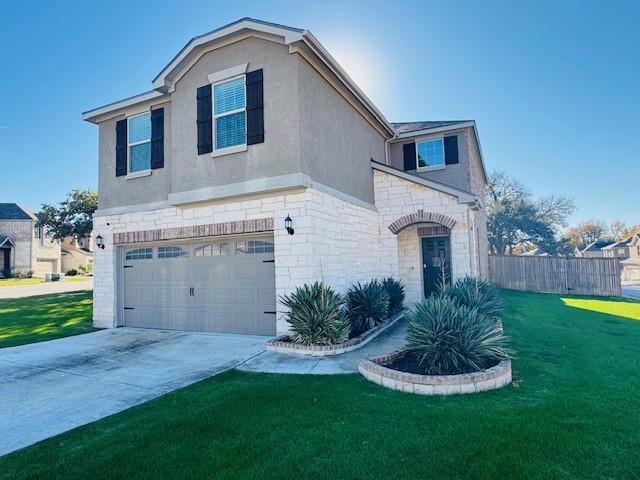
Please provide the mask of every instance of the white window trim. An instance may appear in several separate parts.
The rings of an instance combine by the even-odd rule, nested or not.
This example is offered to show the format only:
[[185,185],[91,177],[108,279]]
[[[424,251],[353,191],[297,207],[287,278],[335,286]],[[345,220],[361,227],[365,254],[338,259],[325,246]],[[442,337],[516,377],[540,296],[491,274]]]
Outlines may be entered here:
[[[135,172],[130,172],[131,165],[130,161],[131,157],[130,151],[131,147],[148,143],[151,144],[151,134],[148,140],[130,143],[129,141],[130,123],[130,119],[138,117],[144,115],[150,114],[151,110],[147,110],[138,114],[127,117],[127,174],[124,178],[129,179],[138,178],[142,176],[147,176],[151,174],[151,168]],[[149,162],[151,165],[151,158],[149,158]]]
[[226,80],[246,74],[248,67],[248,62],[237,66],[213,73],[208,75],[208,80],[210,84],[219,83]]
[[[213,130],[212,135],[213,149],[211,155],[212,157],[216,157],[241,152],[247,150],[247,141],[246,137],[247,127],[246,102],[246,75],[244,73],[231,77],[224,77],[224,79],[211,83],[212,118]],[[214,88],[216,85],[228,82],[238,78],[242,78],[244,91],[245,103],[244,108],[231,111],[216,115],[215,112],[215,93]],[[242,144],[221,148],[217,148],[217,124],[216,120],[223,117],[233,115],[241,112],[245,112],[245,142]],[[209,78],[217,74],[211,74]]]
[[[446,152],[444,149],[444,137],[433,137],[435,138],[430,138],[418,141],[415,142],[416,160],[416,172],[422,172],[429,171],[442,170],[446,168]],[[432,141],[435,141],[440,139],[443,143],[443,164],[439,165],[420,167],[418,164],[419,159],[418,158],[418,143],[424,143]]]

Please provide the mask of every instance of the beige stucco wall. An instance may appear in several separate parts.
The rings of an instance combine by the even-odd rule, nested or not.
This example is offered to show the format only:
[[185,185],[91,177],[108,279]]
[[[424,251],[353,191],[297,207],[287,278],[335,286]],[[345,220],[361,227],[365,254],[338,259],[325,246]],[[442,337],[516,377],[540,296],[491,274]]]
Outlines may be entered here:
[[[404,169],[404,162],[403,145],[407,143],[418,142],[448,136],[457,135],[459,160],[459,164],[447,165],[442,169],[417,172],[414,170],[410,171],[431,180],[446,184],[465,191],[478,194],[478,192],[472,190],[472,184],[471,175],[477,175],[476,170],[472,171],[470,146],[471,128],[467,128],[444,133],[436,133],[427,135],[423,135],[402,141],[391,143],[389,147],[389,165],[402,170]],[[473,184],[478,183],[474,180]]]
[[370,159],[383,163],[385,139],[341,96],[337,94],[331,85],[302,57],[296,56],[298,68],[299,85],[300,153],[302,171],[310,176],[314,180],[372,204],[374,201],[372,175]]

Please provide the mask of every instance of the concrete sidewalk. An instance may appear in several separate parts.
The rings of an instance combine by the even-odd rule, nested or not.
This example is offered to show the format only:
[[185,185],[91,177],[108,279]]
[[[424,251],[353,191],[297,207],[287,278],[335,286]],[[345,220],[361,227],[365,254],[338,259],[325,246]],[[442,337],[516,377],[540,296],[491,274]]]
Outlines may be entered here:
[[355,373],[360,360],[364,358],[370,358],[395,352],[404,348],[407,325],[407,321],[404,317],[388,330],[361,348],[350,352],[334,356],[322,357],[313,357],[296,354],[289,354],[270,351],[266,351],[250,359],[239,366],[238,370],[257,372],[307,374],[336,374]]
[[640,300],[640,282],[630,282],[622,284],[622,295],[625,297],[637,300]]
[[120,328],[0,350],[0,456],[50,437],[121,411],[164,394],[233,368],[265,350],[266,337],[242,335],[229,335]]
[[71,282],[60,281],[35,284],[31,285],[11,286],[4,286],[0,287],[0,299],[13,298],[20,298],[59,293],[63,293],[93,289],[93,279],[85,281]]

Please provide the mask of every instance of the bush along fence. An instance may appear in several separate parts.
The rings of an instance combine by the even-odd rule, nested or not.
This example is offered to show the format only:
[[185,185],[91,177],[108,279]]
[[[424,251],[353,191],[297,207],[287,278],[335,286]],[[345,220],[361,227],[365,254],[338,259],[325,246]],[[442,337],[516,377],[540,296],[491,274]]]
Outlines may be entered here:
[[499,256],[489,256],[490,276],[491,282],[504,288],[517,290],[566,294],[609,296],[621,296],[621,273],[618,259],[557,257]]

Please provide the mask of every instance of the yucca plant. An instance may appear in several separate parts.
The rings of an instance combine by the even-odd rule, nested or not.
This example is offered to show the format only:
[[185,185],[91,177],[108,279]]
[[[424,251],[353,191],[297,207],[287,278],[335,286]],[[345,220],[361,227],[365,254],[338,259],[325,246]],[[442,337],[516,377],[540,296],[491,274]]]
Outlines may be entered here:
[[292,330],[294,342],[306,345],[330,345],[342,343],[348,340],[350,329],[343,308],[346,299],[319,281],[311,285],[306,284],[297,288],[294,293],[280,297],[280,302],[290,309],[287,315]]
[[359,283],[351,287],[347,293],[347,316],[351,326],[351,336],[354,337],[359,335],[379,324],[386,318],[388,314],[389,296],[384,286],[376,280],[374,280],[363,285]]
[[407,342],[406,349],[410,354],[414,355],[427,374],[434,375],[453,374],[481,370],[511,356],[512,352],[508,347],[508,338],[500,331],[495,328],[495,320],[473,308],[457,304],[451,298],[444,296],[433,296],[416,305],[415,310],[408,314],[409,324],[406,338]]
[[440,295],[451,298],[455,303],[476,309],[481,313],[493,318],[499,318],[502,314],[503,309],[501,299],[499,296],[497,288],[486,281],[468,276],[458,280],[454,284],[443,286],[440,291]]
[[387,317],[390,317],[404,309],[405,291],[404,286],[401,282],[389,277],[384,279],[381,283],[387,293],[389,298],[388,311]]

